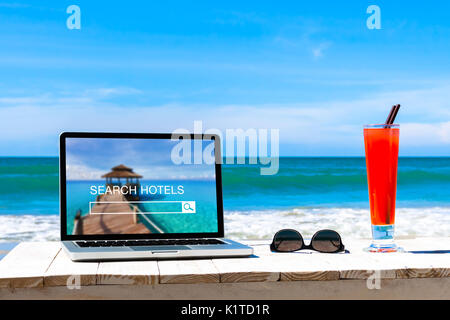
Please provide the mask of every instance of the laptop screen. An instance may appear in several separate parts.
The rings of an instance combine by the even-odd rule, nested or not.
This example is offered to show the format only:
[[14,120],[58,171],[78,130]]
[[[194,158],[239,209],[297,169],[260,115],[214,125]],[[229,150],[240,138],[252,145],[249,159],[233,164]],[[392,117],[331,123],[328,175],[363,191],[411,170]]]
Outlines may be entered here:
[[216,234],[220,232],[219,221],[221,212],[220,186],[216,184],[215,143],[214,139],[195,139],[173,140],[169,138],[149,138],[142,136],[128,137],[73,137],[69,135],[64,137],[65,156],[62,174],[65,173],[65,200],[62,196],[62,211],[65,215],[65,230],[62,234],[81,237],[85,236],[120,235],[147,235],[158,238],[165,238],[169,235],[190,234]]

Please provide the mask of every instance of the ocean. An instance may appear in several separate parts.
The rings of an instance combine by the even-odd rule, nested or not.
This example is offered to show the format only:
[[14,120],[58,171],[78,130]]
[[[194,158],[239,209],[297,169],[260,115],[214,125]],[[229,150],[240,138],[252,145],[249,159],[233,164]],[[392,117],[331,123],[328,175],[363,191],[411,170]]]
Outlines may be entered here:
[[[370,221],[365,162],[364,158],[339,158],[325,157],[319,158],[288,157],[280,159],[280,168],[278,174],[273,176],[261,176],[258,165],[223,165],[223,190],[226,236],[235,239],[270,239],[277,230],[283,228],[293,228],[298,230],[306,237],[323,228],[335,229],[345,238],[370,238]],[[0,158],[0,242],[14,242],[27,240],[40,241],[59,239],[58,158]],[[402,237],[419,236],[450,236],[450,158],[399,158],[399,164],[396,221],[396,236]]]

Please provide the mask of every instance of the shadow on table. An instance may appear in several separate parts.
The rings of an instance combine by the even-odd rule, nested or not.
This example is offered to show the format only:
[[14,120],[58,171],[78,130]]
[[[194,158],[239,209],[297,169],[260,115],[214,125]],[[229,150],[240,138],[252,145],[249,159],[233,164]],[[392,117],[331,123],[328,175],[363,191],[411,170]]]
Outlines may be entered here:
[[407,251],[407,253],[420,254],[443,254],[450,253],[450,250],[424,250],[422,251]]

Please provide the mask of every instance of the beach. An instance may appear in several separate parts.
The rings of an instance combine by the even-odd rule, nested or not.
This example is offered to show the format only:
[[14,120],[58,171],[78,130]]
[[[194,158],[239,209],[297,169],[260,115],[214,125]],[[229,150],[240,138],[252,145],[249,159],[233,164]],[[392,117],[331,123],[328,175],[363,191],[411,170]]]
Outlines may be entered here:
[[[261,176],[258,165],[233,165],[227,164],[223,166],[223,189],[226,237],[237,239],[268,239],[281,228],[293,228],[299,230],[308,239],[316,230],[327,228],[336,230],[345,238],[370,238],[370,222],[365,163],[364,158],[298,158],[281,158],[279,174],[272,176]],[[0,177],[2,181],[0,188],[0,242],[39,241],[59,240],[58,159],[54,158],[0,158]],[[450,158],[399,158],[396,224],[396,237],[432,237],[447,236],[450,232]]]

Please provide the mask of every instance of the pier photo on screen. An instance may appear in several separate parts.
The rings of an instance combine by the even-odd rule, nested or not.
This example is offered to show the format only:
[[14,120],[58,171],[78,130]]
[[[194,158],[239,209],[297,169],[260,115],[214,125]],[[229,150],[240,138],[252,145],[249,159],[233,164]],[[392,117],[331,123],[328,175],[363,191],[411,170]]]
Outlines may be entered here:
[[[178,141],[151,139],[68,138],[66,144],[67,218],[67,233],[75,235],[104,234],[190,233],[210,233],[217,232],[217,206],[214,164],[175,164],[171,158],[171,154]],[[211,144],[211,141],[202,141],[203,145]]]

